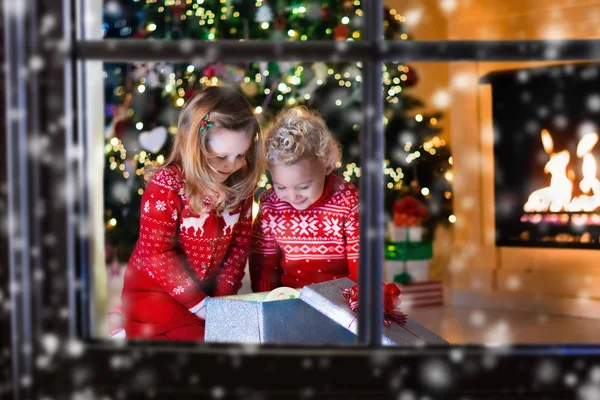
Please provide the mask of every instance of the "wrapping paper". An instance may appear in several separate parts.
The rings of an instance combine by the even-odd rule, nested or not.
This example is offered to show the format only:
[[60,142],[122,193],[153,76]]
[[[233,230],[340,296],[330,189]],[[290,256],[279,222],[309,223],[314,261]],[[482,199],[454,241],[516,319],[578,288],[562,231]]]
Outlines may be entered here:
[[[302,289],[299,299],[264,302],[267,292],[243,295],[212,298],[207,299],[206,308],[206,326],[205,341],[210,342],[295,344],[293,345],[355,345],[358,326],[356,316],[349,308],[348,301],[343,297],[342,290],[354,286],[354,282],[347,278],[343,278],[307,286]],[[406,324],[402,326],[395,323],[383,328],[384,336],[381,343],[388,345],[411,346],[421,346],[427,344],[447,346],[447,342],[409,318]]]

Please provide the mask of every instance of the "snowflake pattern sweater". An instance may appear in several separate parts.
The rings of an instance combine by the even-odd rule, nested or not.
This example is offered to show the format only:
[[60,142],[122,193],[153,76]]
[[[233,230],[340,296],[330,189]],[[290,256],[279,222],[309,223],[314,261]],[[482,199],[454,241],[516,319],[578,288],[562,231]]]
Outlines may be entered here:
[[[193,314],[200,309],[202,301],[209,295],[220,296],[236,294],[240,287],[250,247],[252,197],[245,200],[236,210],[219,214],[213,210],[198,215],[191,212],[185,195],[182,177],[177,169],[170,167],[157,171],[143,194],[139,238],[126,270],[122,296],[127,337],[152,337],[199,319]],[[186,311],[180,313],[173,310]]]
[[259,212],[253,224],[252,239],[252,247],[250,257],[250,272],[252,288],[255,292],[269,291],[279,286],[286,286],[298,288],[315,283],[343,277],[348,277],[356,282],[358,273],[359,237],[359,220],[358,215],[359,193],[355,186],[330,173],[326,179],[322,197],[305,210],[297,210],[288,203],[279,199],[272,188],[261,194]]

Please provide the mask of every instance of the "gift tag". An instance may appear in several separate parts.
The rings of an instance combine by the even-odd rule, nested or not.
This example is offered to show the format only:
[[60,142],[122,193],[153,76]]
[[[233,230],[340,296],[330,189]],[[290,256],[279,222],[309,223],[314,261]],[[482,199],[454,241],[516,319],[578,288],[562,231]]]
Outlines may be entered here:
[[266,297],[264,301],[269,301],[286,300],[298,298],[300,296],[300,292],[294,288],[286,287],[280,287],[271,291]]

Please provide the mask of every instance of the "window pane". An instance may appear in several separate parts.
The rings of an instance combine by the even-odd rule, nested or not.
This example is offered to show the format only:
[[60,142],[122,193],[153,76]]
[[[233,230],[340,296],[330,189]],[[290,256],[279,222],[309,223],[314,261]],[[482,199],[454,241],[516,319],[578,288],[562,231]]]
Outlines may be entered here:
[[[266,268],[273,264],[277,279],[273,282],[261,275],[260,267],[251,283],[248,265],[242,255],[245,272],[238,294],[239,304],[261,300],[272,290],[279,286],[299,288],[346,277],[356,281],[358,262],[358,194],[360,163],[359,137],[362,115],[361,66],[355,63],[343,64],[288,62],[251,62],[240,65],[149,62],[129,64],[104,64],[106,131],[105,129],[104,198],[98,200],[104,211],[108,289],[108,331],[117,332],[122,320],[121,295],[127,263],[131,274],[136,274],[140,252],[152,250],[143,246],[162,246],[164,242],[148,243],[159,234],[160,226],[148,228],[148,219],[140,221],[140,216],[159,207],[169,207],[169,202],[145,196],[152,187],[144,185],[143,174],[150,167],[166,164],[178,132],[178,120],[180,113],[194,95],[211,86],[228,85],[237,89],[249,102],[263,129],[267,129],[282,109],[302,106],[314,111],[315,115],[302,111],[300,115],[308,122],[298,123],[292,113],[278,131],[287,135],[275,140],[276,156],[295,165],[306,159],[309,163],[298,171],[283,165],[278,175],[262,175],[258,181],[252,210],[256,225],[264,226],[252,244],[257,266]],[[317,339],[332,344],[354,344],[354,335],[345,328],[307,306],[294,313],[284,308],[274,308],[266,318],[282,318],[282,311],[292,316],[288,324],[304,322],[303,312],[312,315],[311,324],[323,326],[323,332],[316,336],[298,327],[291,329],[281,320],[269,325],[264,335],[281,335],[262,339],[297,344],[315,344]],[[175,229],[191,269],[196,268],[201,279],[208,275],[202,269],[221,268],[221,263],[210,264],[213,249],[201,239],[210,224],[199,217],[185,217],[181,212]],[[231,321],[242,311],[227,309],[228,303],[218,301],[217,288],[206,289],[215,295],[213,310],[223,306],[222,311],[207,317],[207,340],[236,341],[258,340],[249,326],[250,320]],[[141,271],[164,285],[154,289],[160,292],[166,287],[179,296],[189,287],[184,284],[175,286],[149,274],[170,273],[165,266]],[[337,155],[337,147],[321,140],[320,117],[344,150]],[[355,317],[338,287],[337,296],[350,322]],[[260,208],[258,198],[269,189],[277,195],[262,196],[266,206]],[[309,128],[312,140],[309,144],[300,142]],[[298,161],[294,158],[304,147],[306,155]],[[286,143],[296,140],[299,144],[286,150]],[[194,263],[204,256],[204,249],[208,254],[207,262]],[[327,177],[329,167],[334,168],[335,176]],[[213,234],[217,237],[226,237],[224,230]],[[277,260],[271,260],[271,250],[276,251]],[[292,329],[284,341],[283,332]],[[269,211],[268,205],[283,212]],[[315,293],[311,301],[315,302],[320,294]],[[226,153],[228,148],[218,150]]]
[[247,40],[251,39],[266,40],[360,40],[363,23],[363,14],[360,0],[332,0],[324,2],[310,1],[242,1],[226,2],[211,0],[169,0],[165,1],[145,0],[134,1],[126,0],[104,0],[104,36],[108,38],[230,40]]
[[[418,224],[419,207],[405,199],[400,209],[386,208],[397,243],[386,249],[387,279],[412,279],[413,283],[403,286],[402,303],[408,316],[453,344],[491,344],[594,343],[600,322],[593,311],[574,304],[595,304],[597,288],[596,254],[587,249],[598,247],[598,204],[591,183],[599,180],[595,165],[600,156],[596,142],[598,129],[598,65],[593,63],[503,62],[411,63],[407,66],[416,74],[416,84],[404,86],[401,95],[421,99],[424,104],[403,111],[405,125],[391,136],[391,119],[386,128],[388,158],[396,147],[405,181],[401,187],[428,207],[430,219]],[[433,305],[442,302],[435,282],[442,282],[445,294],[444,305]],[[407,175],[414,171],[418,179],[416,183]]]
[[411,0],[407,1],[393,0],[385,0],[384,4],[400,17],[410,38],[414,40],[539,40],[562,39],[580,39],[597,38],[599,34],[598,21],[600,14],[600,5],[594,1],[585,1],[567,2],[556,0],[511,1],[493,0],[483,1],[469,0],[451,1]]
[[432,92],[444,83],[444,66],[425,63],[387,63],[384,68],[383,80],[384,90],[384,133],[385,137],[384,182],[385,187],[384,206],[385,226],[384,281],[393,283],[402,288],[400,310],[409,317],[407,324],[417,337],[429,344],[448,339],[439,324],[432,324],[428,317],[427,311],[435,310],[442,314],[444,309],[444,295],[443,280],[451,245],[450,226],[454,218],[453,211],[452,187],[453,161],[449,137],[446,103],[441,104]]

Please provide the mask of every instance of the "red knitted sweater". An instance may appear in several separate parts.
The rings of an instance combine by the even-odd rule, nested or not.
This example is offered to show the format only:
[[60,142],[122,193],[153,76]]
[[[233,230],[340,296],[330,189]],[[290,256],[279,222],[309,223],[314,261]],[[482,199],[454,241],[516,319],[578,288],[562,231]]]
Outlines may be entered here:
[[260,197],[260,209],[253,225],[250,264],[251,285],[254,291],[269,291],[279,286],[286,286],[298,288],[310,284],[343,277],[348,277],[356,282],[358,273],[359,237],[359,193],[355,186],[330,173],[326,179],[322,196],[306,210],[297,210],[287,203],[279,199],[272,188],[266,191]]
[[[188,201],[183,192],[184,184],[179,171],[173,167],[162,169],[155,174],[143,194],[139,238],[126,270],[122,296],[127,337],[149,337],[198,319],[195,314],[206,295],[219,296],[236,294],[240,287],[250,246],[252,197],[248,198],[235,211],[218,214],[213,210],[197,215],[189,210]],[[177,322],[172,314],[170,318],[155,315],[168,309],[170,314],[175,309],[184,311]],[[137,325],[146,323],[153,325],[152,329],[141,330]],[[164,303],[176,302],[180,307],[170,304],[163,308]],[[130,324],[127,330],[128,322],[135,321],[136,326]]]

